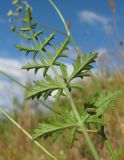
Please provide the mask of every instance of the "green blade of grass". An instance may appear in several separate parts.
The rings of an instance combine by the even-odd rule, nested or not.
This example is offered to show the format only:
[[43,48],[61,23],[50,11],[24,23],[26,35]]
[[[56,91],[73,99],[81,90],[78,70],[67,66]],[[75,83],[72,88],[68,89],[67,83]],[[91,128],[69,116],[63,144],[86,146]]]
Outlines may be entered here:
[[[27,90],[28,90],[30,89],[23,84],[18,81],[8,74],[0,70],[0,74],[4,75],[6,77],[20,86]],[[47,109],[57,114],[59,113],[56,111],[51,107],[47,104],[41,100],[36,100],[39,102],[44,105]]]
[[[0,112],[6,117],[18,128],[30,139],[33,140],[32,136],[22,127],[11,117],[9,116],[7,112],[5,112],[2,108],[4,107],[0,107]],[[38,142],[36,141],[37,140],[33,141],[36,145],[50,157],[54,160],[57,160],[57,158],[56,158],[48,151]]]

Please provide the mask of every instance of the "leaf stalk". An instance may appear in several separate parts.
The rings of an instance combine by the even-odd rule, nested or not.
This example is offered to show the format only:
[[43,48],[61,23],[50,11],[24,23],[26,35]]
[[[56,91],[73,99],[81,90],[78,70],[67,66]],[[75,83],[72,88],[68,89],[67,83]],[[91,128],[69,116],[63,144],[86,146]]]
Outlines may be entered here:
[[[3,107],[0,107],[0,112],[6,117],[18,128],[31,140],[33,140],[32,136],[22,127],[10,116],[8,116],[10,115],[1,108]],[[48,151],[37,141],[35,141],[37,140],[33,141],[41,150],[54,160],[57,160],[57,158],[56,158]]]

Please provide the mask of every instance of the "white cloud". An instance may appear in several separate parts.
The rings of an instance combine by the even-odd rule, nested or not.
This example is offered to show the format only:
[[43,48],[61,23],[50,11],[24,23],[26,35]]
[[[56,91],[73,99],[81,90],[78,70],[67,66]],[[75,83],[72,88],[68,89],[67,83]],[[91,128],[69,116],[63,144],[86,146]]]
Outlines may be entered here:
[[[12,82],[13,81],[8,81],[8,79],[4,76],[1,74],[0,75],[0,105],[3,106],[7,107],[7,109],[8,109],[12,108],[13,104],[12,105],[12,101],[14,97],[18,97],[18,98],[20,101],[23,97],[24,89],[18,85]],[[0,58],[0,70],[4,72],[14,78],[20,81],[21,83],[25,83],[26,79],[26,74],[22,72],[20,68],[22,64],[20,61],[14,59]]]
[[76,57],[77,55],[77,54],[75,49],[71,44],[68,48],[70,49],[64,52],[67,54],[73,61]]
[[37,72],[39,73],[36,75],[35,75],[33,70],[32,70],[28,72],[26,71],[28,70],[25,70],[21,69],[22,66],[28,63],[27,62],[27,61],[18,60],[14,59],[6,58],[0,58],[0,70],[4,72],[14,78],[18,80],[22,83],[26,83],[26,82],[31,80],[32,82],[32,79],[36,79],[34,78],[35,76],[37,80],[37,78],[41,78],[41,72]]
[[18,61],[13,59],[1,58],[0,59],[0,70],[5,71],[3,72],[8,73],[16,77],[19,77],[20,79],[20,72],[19,68],[21,67],[21,63]]
[[111,28],[111,24],[110,26],[111,19],[110,18],[96,13],[92,11],[86,10],[80,12],[79,11],[78,16],[81,22],[84,22],[91,25],[96,25],[94,24],[100,23],[103,27],[105,30],[105,31],[109,31]]
[[[0,58],[0,70],[4,72],[17,79],[19,79],[20,82],[24,82],[25,84],[26,79],[31,80],[33,79],[34,81],[35,77],[37,78],[35,79],[41,79],[42,77],[42,71],[39,71],[37,74],[37,75],[34,74],[34,70],[32,70],[28,72],[26,70],[22,70],[21,67],[25,64],[27,64],[27,62],[23,62],[15,59],[12,59]],[[71,64],[67,63],[66,65],[67,65],[68,74],[71,74],[73,68]],[[53,75],[53,73],[51,69],[50,68],[49,73],[52,77]],[[56,70],[57,69],[60,74],[60,71],[57,66]]]
[[[28,62],[23,62],[19,60],[6,58],[1,58],[0,56],[0,70],[4,72],[17,80],[21,83],[23,84],[27,84],[25,83],[30,80],[31,83],[34,80],[41,79],[42,77],[42,71],[39,71],[37,75],[35,75],[33,70],[28,72],[26,70],[22,70],[21,67],[22,66]],[[0,105],[7,106],[8,108],[12,108],[13,104],[12,103],[13,98],[15,97],[19,97],[19,100],[22,100],[24,95],[24,89],[20,86],[16,84],[11,81],[7,81],[6,79],[8,79],[0,74]],[[69,76],[72,72],[73,68],[71,64],[67,64],[67,69]],[[49,69],[49,73],[53,76],[53,72],[50,70]],[[60,71],[57,67],[57,70],[60,74]]]
[[21,101],[22,101],[23,96],[24,92],[24,89],[16,84],[11,82],[7,81],[0,80],[0,106],[6,107],[7,110],[12,109],[12,107],[14,107],[13,103],[13,99],[14,97],[18,97],[18,100]]
[[106,55],[107,51],[108,52],[106,48],[99,48],[94,52],[98,52],[98,58],[100,58]]

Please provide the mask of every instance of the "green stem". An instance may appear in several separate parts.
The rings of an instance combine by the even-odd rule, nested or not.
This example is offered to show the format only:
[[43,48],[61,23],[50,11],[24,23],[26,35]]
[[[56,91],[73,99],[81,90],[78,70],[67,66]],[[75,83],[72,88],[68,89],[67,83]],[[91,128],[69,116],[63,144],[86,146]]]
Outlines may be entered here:
[[[79,123],[80,128],[81,128],[87,143],[95,159],[98,160],[100,159],[92,142],[85,128],[84,122],[82,125],[82,121],[80,116],[73,101],[71,96],[68,90],[68,88],[65,88],[64,90],[66,93],[71,103],[72,109],[74,113],[76,118],[77,118],[77,120]],[[61,13],[57,7],[53,2],[52,0],[49,0],[52,5],[53,5],[60,17],[65,27],[67,34],[68,37],[70,37],[70,39],[76,48],[77,50],[78,48],[78,47],[76,43],[73,39],[70,33],[70,31]],[[34,34],[32,30],[32,28],[30,31],[30,32],[34,41],[34,42],[39,49],[39,45],[37,41],[34,36]],[[56,77],[60,80],[62,80],[59,76],[58,72],[57,71],[54,67],[55,66],[51,66],[51,67],[54,72]],[[44,58],[47,60],[46,56],[43,53]],[[30,25],[29,23],[29,27],[31,28]],[[39,51],[42,53],[42,50]]]
[[[41,25],[43,28],[49,29],[49,30],[52,30],[53,32],[63,35],[63,36],[67,36],[67,33],[65,33],[61,31],[50,26],[47,25],[44,25],[44,24],[38,23],[39,25]],[[77,44],[75,41],[72,36],[71,33],[70,33],[70,40],[75,48],[78,54],[81,55],[81,52]],[[64,19],[64,18],[63,18]],[[67,26],[67,25],[66,25]],[[67,28],[67,27],[66,28]],[[70,32],[70,31],[69,31]]]
[[[42,55],[44,58],[45,60],[46,58],[46,62],[47,60],[47,58],[45,54],[43,53],[45,52],[42,52],[38,43],[34,35],[34,33],[31,27],[31,24],[28,24],[28,26],[30,29],[30,34],[32,37],[35,44],[38,49],[42,54]],[[47,63],[48,63],[49,62],[47,62]]]
[[[113,149],[112,145],[109,141],[106,135],[104,130],[104,126],[101,126],[101,131],[100,129],[99,133],[101,136],[103,140],[103,141],[105,144],[111,156],[112,160],[118,160],[118,159]],[[104,116],[102,116],[103,122],[104,120]]]
[[[46,56],[42,50],[41,50],[38,42],[34,35],[34,33],[31,27],[31,25],[29,21],[27,24],[30,29],[30,33],[36,46],[41,54],[42,54],[47,63],[49,64],[48,60]],[[51,67],[54,73],[59,80],[62,81],[62,80],[59,76],[57,71],[52,64]]]
[[62,15],[58,8],[54,3],[52,0],[49,0],[49,1],[55,9],[59,15],[63,23],[66,30],[68,36],[70,37],[70,33],[69,28],[68,28],[63,16]]
[[[28,22],[27,23],[27,24],[30,29],[30,34],[32,37],[35,44],[39,51],[43,56],[47,63],[49,64],[49,62],[46,56],[42,50],[41,50],[38,42],[34,35],[34,33],[31,27],[30,21]],[[56,77],[61,81],[62,81],[62,77],[61,79],[57,71],[52,64],[51,67]]]
[[79,54],[81,58],[82,56],[83,55],[75,41],[71,35],[71,32],[70,34],[70,39],[78,54],[78,56]]
[[19,85],[20,86],[27,90],[30,89],[24,85],[9,75],[4,72],[0,70],[0,73],[8,78]]
[[[118,159],[113,149],[112,145],[109,141],[105,133],[104,129],[105,127],[103,126],[105,125],[101,126],[101,128],[99,132],[100,136],[102,137],[103,141],[105,144],[111,156],[112,160],[118,160]],[[104,116],[100,117],[102,118],[104,123],[105,123],[104,120]]]
[[117,156],[116,155],[111,144],[107,138],[104,140],[104,142],[106,145],[109,152],[111,156],[112,160],[118,160]]
[[[14,82],[20,86],[27,90],[28,90],[30,89],[23,84],[18,81],[6,73],[0,70],[0,73]],[[47,109],[52,111],[53,112],[57,114],[60,114],[51,107],[47,104],[41,100],[37,100],[38,102],[44,105]]]
[[[93,155],[96,160],[100,160],[100,159],[94,146],[85,128],[84,124],[82,124],[82,122],[78,112],[74,103],[68,90],[68,88],[65,88],[64,90],[66,93],[70,101],[72,109],[77,119],[77,121],[78,121],[83,133],[87,143]],[[72,37],[69,29],[61,13],[58,8],[54,3],[52,0],[49,0],[52,5],[55,9],[59,15],[65,27],[68,37],[70,37],[71,42],[73,43],[77,51],[79,52],[79,49],[76,43]],[[57,77],[58,77],[57,73],[55,72]]]
[[97,91],[99,93],[102,89],[100,83],[97,81],[96,76],[95,78],[93,74],[90,70],[90,76],[92,81],[95,86],[96,93]]
[[71,38],[70,39],[77,52],[80,56],[82,56],[81,52],[78,46],[73,38],[69,29],[63,16],[58,8],[54,3],[52,0],[49,0],[49,1],[52,5],[60,17],[60,18],[63,23],[67,33],[67,36]]
[[[23,128],[11,117],[7,114],[9,113],[7,113],[1,108],[0,107],[0,112],[6,117],[18,128],[30,139],[33,140],[32,136]],[[35,140],[36,141],[33,141],[36,145],[50,157],[54,160],[57,160],[57,158],[56,158],[43,147],[40,143]]]
[[59,30],[50,26],[42,24],[38,22],[37,21],[38,24],[44,28],[45,28],[54,32],[60,34],[64,36],[68,36],[67,35],[66,33]]
[[86,129],[84,123],[83,124],[80,116],[73,101],[71,96],[67,88],[65,88],[65,91],[70,101],[72,108],[73,112],[75,115],[81,129],[86,141],[89,148],[92,153],[92,154],[96,160],[100,160],[99,156],[96,150],[94,145],[91,140],[89,135],[88,134]]

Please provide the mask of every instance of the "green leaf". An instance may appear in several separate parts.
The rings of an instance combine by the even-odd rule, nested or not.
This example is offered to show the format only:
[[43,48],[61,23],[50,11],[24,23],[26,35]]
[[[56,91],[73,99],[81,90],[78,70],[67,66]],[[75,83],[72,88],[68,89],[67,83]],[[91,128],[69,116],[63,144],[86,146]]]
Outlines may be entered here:
[[[48,69],[49,65],[44,61],[40,63],[40,64],[35,61],[33,61],[35,62],[31,64],[29,63],[26,65],[22,67],[22,69],[26,69],[28,71],[32,69],[36,70],[35,71],[35,75],[36,74],[38,70],[42,68],[47,69]],[[44,71],[45,71],[46,70],[44,70]]]
[[37,40],[38,36],[44,33],[44,30],[40,30],[36,32],[34,36]]
[[27,35],[28,34],[20,33],[19,32],[19,36],[27,40],[32,40],[32,37]]
[[90,116],[83,122],[86,124],[91,124],[104,125],[104,122],[102,118],[100,117],[96,117],[93,115],[91,116]]
[[24,31],[22,32],[30,31],[30,27],[21,27],[16,30],[20,31]]
[[105,93],[97,93],[92,96],[91,97],[84,105],[84,108],[88,115],[88,116],[87,120],[89,121],[90,120],[91,121],[92,119],[95,123],[95,121],[97,122],[98,121],[99,123],[103,123],[101,118],[105,113],[107,110],[113,107],[112,102],[113,101],[119,98],[123,95],[124,95],[124,91],[120,90],[118,91]]
[[24,46],[18,45],[16,45],[16,49],[17,47],[20,51],[24,51],[26,54],[27,55],[31,52],[35,53],[33,54],[35,55],[39,50],[36,48],[32,46],[29,48]]
[[60,64],[60,68],[62,73],[62,76],[65,80],[66,82],[67,77],[68,79],[67,66],[63,64]]
[[50,34],[50,36],[46,38],[45,37],[45,42],[43,44],[41,40],[40,42],[40,50],[45,51],[46,51],[45,47],[49,45],[50,45],[51,40],[53,40],[55,35],[55,33],[51,33],[53,34]]
[[[40,62],[42,63],[35,63],[35,60],[33,64],[29,64],[22,67],[24,69],[30,70],[31,69],[35,69],[35,73],[37,73],[37,72],[40,68],[44,68],[43,74],[45,78],[45,75],[46,77],[47,72],[51,65],[55,65],[60,66],[62,72],[63,78],[66,77],[66,78],[68,77],[67,74],[67,68],[63,63],[59,62],[57,62],[57,59],[65,55],[61,52],[65,50],[66,47],[67,49],[66,45],[68,44],[69,40],[70,39],[67,39],[62,43],[60,48],[56,50],[56,54],[54,57],[50,52],[46,51],[45,46],[49,44],[46,43],[49,43],[50,39],[55,35],[53,34],[51,34],[49,38],[47,39],[49,40],[46,40],[45,44],[41,44],[42,42],[40,41],[41,47],[40,49],[44,50],[47,54],[48,55],[48,59],[46,59],[50,62],[48,63],[47,63],[41,59]],[[26,47],[20,46],[22,47],[18,46],[17,47],[22,51],[26,51],[27,53],[27,54],[32,51],[34,50],[30,50]]]
[[100,115],[104,114],[106,111],[112,107],[113,107],[112,102],[113,101],[117,100],[119,98],[124,95],[124,91],[123,90],[120,90],[116,91],[112,93],[113,92],[103,93],[98,96],[97,100],[94,105],[95,105],[97,109],[96,110],[97,116]]
[[77,127],[77,121],[74,115],[71,111],[66,110],[62,110],[61,112],[60,110],[60,115],[56,116],[57,117],[50,118],[44,123],[39,124],[38,128],[34,131],[33,138],[34,140],[40,137],[47,137],[52,135],[53,134],[59,133],[61,134],[60,130],[61,131],[64,131],[65,129],[69,129]]
[[36,28],[38,24],[39,23],[35,23],[30,26],[32,30]]
[[93,66],[90,64],[94,63],[97,56],[97,53],[91,53],[90,55],[86,55],[82,57],[78,56],[73,66],[74,68],[72,73],[68,80],[68,83],[75,78],[79,77],[82,78],[85,76],[89,76],[88,70],[90,70]]
[[72,83],[74,84],[69,84],[70,87],[76,89],[82,89],[86,88],[82,85],[78,83]]
[[66,55],[62,52],[68,49],[67,46],[69,42],[69,38],[66,38],[62,44],[61,44],[60,48],[58,48],[54,46],[54,51],[55,49],[56,54],[51,61],[52,64],[56,64],[55,63],[58,58],[64,57],[67,57],[67,55]]
[[70,135],[71,140],[70,147],[72,148],[74,144],[75,138],[76,140],[77,127],[74,127],[71,132]]
[[58,90],[63,89],[63,86],[64,84],[56,79],[53,79],[49,76],[47,74],[45,79],[46,80],[36,81],[34,86],[33,86],[29,92],[28,91],[26,97],[27,99],[32,98],[32,99],[36,97],[37,98],[41,97],[42,96],[46,99],[47,97],[51,95],[51,94],[54,90]]

